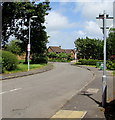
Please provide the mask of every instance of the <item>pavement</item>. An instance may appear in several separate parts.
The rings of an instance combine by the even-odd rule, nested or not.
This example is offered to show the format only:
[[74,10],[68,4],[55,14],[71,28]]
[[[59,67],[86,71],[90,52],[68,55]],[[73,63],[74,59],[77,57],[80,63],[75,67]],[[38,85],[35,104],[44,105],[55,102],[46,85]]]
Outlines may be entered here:
[[[87,120],[90,118],[92,118],[96,120],[100,119],[105,120],[105,119],[110,120],[115,120],[115,104],[114,100],[115,100],[113,93],[114,93],[113,89],[114,91],[113,77],[111,71],[107,71],[107,87],[108,85],[107,94],[107,105],[105,109],[101,106],[102,96],[102,79],[103,71],[98,69],[98,68],[86,66],[79,66],[92,72],[94,76],[91,82],[86,85],[85,87],[69,100],[68,100],[60,110],[56,112],[56,114],[51,117],[51,119],[58,118],[77,118]],[[14,73],[14,74],[3,75],[2,78],[3,80],[12,78],[21,77],[29,75],[31,75],[47,71],[52,69],[54,65],[50,64],[49,65],[43,68],[38,70],[34,70],[27,72]],[[60,119],[58,120],[63,120],[61,119]],[[110,105],[112,106],[109,106]]]
[[[115,120],[115,103],[113,93],[113,78],[112,73],[111,71],[107,71],[107,84],[108,88],[107,93],[107,105],[104,109],[102,106],[102,79],[103,71],[97,68],[93,67],[83,66],[78,66],[89,70],[94,74],[94,77],[91,82],[84,87],[84,89],[83,89],[78,93],[61,108],[61,110],[57,111],[57,112],[52,118],[77,118],[87,120],[91,119],[100,120]],[[60,120],[62,119],[58,119]],[[114,104],[111,104],[112,103]]]

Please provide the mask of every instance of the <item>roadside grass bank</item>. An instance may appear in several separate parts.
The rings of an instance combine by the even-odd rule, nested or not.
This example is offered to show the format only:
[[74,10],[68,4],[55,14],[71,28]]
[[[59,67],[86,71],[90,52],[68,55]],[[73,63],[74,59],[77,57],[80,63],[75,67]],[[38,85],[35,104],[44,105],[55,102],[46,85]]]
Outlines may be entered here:
[[[19,64],[15,70],[9,71],[4,71],[3,75],[4,74],[8,74],[20,72],[24,72],[28,71],[28,65],[26,64],[21,64],[23,63]],[[30,64],[30,70],[37,69],[39,69],[47,65],[48,64]]]
[[[101,70],[103,70],[103,65],[100,64],[103,64],[102,60],[94,60],[90,59],[88,60],[84,59],[80,59],[79,61],[75,63],[75,65],[79,65],[86,66],[95,67]],[[107,71],[111,71],[113,76],[115,76],[115,61],[113,61],[107,60],[107,65],[106,63],[107,69]]]
[[[1,76],[0,80],[4,80],[16,78],[21,77],[32,75],[42,73],[53,69],[54,67],[52,63],[47,63],[49,64],[41,64],[43,65],[39,64],[39,65],[42,65],[38,67],[38,63],[37,65],[36,63],[35,66],[37,66],[37,67],[31,68],[30,71],[29,70],[28,72],[26,67],[26,71],[21,71],[23,70],[16,72],[14,72],[14,71],[10,73],[9,72],[5,74],[1,74],[0,76]],[[33,66],[34,66],[34,65],[30,64]],[[26,66],[27,68],[27,65]]]
[[113,71],[113,76],[115,76],[115,71]]
[[[87,59],[89,60],[85,59],[79,59],[77,63],[75,64],[78,65],[86,65],[99,68],[102,69],[103,69],[103,63],[104,65],[103,60],[99,60]],[[106,64],[107,70],[111,70],[114,71],[115,69],[115,61],[113,60],[114,61],[108,60],[107,60]]]

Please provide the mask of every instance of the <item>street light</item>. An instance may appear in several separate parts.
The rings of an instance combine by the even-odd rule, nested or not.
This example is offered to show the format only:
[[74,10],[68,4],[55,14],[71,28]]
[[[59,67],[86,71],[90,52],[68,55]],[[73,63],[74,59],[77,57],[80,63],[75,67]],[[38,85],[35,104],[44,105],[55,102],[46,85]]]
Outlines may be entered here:
[[106,105],[107,89],[107,82],[106,69],[106,40],[107,34],[106,29],[110,29],[107,27],[106,26],[106,19],[113,19],[113,17],[109,17],[109,15],[105,13],[105,10],[104,13],[100,15],[98,15],[100,16],[95,18],[98,19],[102,19],[103,21],[103,27],[100,28],[104,31],[103,32],[104,46],[104,66],[102,80],[102,85],[103,83],[102,88],[102,106],[105,107]]
[[78,59],[77,58],[77,54],[78,52],[76,47],[75,50],[75,59],[77,64]]
[[31,46],[30,39],[31,29],[30,25],[31,27],[31,19],[33,18],[37,18],[37,16],[33,16],[29,18],[29,39],[27,48],[28,54],[28,72],[30,69],[30,52]]

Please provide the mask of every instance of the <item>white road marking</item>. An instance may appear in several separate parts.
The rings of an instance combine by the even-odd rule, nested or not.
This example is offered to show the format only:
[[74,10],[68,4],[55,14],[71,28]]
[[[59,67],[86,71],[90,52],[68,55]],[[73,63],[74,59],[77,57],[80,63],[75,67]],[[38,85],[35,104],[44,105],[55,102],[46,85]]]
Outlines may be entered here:
[[89,88],[87,91],[87,92],[92,93],[96,93],[100,90],[99,89],[93,88]]
[[1,92],[0,94],[3,94],[15,91],[22,89],[23,88],[15,88],[17,89],[13,89],[8,91]]

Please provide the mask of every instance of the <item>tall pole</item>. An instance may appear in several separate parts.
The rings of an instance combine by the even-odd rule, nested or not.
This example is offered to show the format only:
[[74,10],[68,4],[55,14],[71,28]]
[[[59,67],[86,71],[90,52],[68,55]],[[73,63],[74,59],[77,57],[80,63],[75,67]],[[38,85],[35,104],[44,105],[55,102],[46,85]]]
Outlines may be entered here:
[[30,35],[31,29],[30,31],[31,27],[30,29],[31,23],[31,17],[29,20],[29,40],[27,48],[28,52],[28,72],[30,69]]
[[105,13],[105,10],[104,13],[105,14],[99,15],[100,16],[95,18],[98,19],[102,19],[103,21],[103,27],[100,28],[103,30],[103,33],[104,47],[103,51],[104,55],[104,66],[102,80],[102,106],[105,107],[106,106],[107,92],[107,82],[106,69],[106,40],[107,34],[106,29],[108,29],[108,27],[106,27],[106,19],[113,19],[113,17],[109,17],[109,15]]
[[103,26],[104,40],[104,66],[102,80],[102,85],[103,83],[102,92],[103,90],[102,99],[102,106],[105,107],[106,106],[107,92],[107,82],[106,69],[106,14],[104,10]]
[[33,16],[29,18],[29,39],[27,48],[28,54],[28,72],[30,69],[30,56],[31,44],[30,40],[31,28],[31,18],[37,18],[37,16]]

